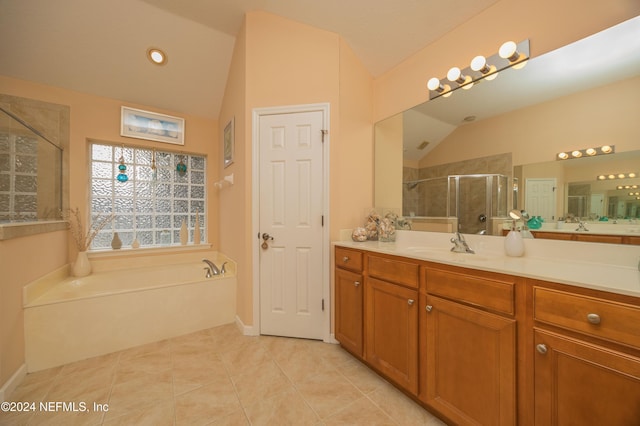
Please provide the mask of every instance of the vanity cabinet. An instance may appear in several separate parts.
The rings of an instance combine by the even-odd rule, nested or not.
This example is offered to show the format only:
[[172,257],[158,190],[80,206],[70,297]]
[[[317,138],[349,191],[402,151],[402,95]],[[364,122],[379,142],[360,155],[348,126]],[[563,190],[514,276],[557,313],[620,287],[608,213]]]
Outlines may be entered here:
[[556,283],[358,249],[335,247],[336,337],[342,346],[451,425],[538,425],[591,424],[624,425],[640,424],[640,298]]
[[418,390],[418,285],[419,267],[417,262],[409,262],[401,258],[367,254],[367,261],[365,331],[365,358],[369,364],[410,393],[416,395]]
[[344,348],[359,358],[363,358],[363,333],[364,281],[362,273],[363,261],[363,252],[336,247],[335,252],[335,286],[336,310],[335,317],[336,321],[335,330],[335,336]]
[[630,425],[640,423],[640,309],[637,304],[625,303],[624,297],[616,297],[614,301],[605,293],[582,294],[572,289],[566,289],[543,282],[533,282],[534,345],[535,349],[534,372],[535,425],[587,424]]
[[423,268],[423,284],[420,297],[421,316],[420,321],[420,400],[456,424],[516,425],[516,353],[515,286],[517,280],[513,277],[452,268],[428,267]]

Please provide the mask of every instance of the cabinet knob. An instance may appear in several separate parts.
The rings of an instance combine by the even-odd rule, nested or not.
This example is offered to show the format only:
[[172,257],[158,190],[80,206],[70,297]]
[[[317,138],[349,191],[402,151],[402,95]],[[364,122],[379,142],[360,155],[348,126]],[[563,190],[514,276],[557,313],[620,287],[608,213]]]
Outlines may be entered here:
[[354,286],[357,287],[361,284],[360,283],[359,281],[354,281]]
[[413,299],[408,299],[408,305],[411,306],[414,304],[415,300]]
[[545,344],[539,344],[535,346],[538,353],[542,354],[546,354],[547,352],[547,348]]
[[600,324],[601,320],[600,316],[599,315],[594,313],[591,313],[587,315],[587,320],[592,324]]
[[348,256],[344,256],[342,259],[344,263],[348,262],[350,260]]
[[426,305],[426,308],[425,308],[427,312],[431,312],[433,308],[432,305]]

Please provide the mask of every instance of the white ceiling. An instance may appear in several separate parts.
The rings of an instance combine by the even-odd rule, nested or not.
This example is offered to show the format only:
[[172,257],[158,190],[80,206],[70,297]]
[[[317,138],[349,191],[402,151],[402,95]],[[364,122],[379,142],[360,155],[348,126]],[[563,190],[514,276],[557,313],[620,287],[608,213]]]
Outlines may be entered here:
[[[373,76],[379,75],[493,4],[499,0],[185,0],[0,0],[0,74],[82,92],[194,115],[218,118],[235,39],[247,11],[262,10],[341,35]],[[158,47],[168,52],[169,62],[165,67],[153,66],[145,57],[148,47]]]

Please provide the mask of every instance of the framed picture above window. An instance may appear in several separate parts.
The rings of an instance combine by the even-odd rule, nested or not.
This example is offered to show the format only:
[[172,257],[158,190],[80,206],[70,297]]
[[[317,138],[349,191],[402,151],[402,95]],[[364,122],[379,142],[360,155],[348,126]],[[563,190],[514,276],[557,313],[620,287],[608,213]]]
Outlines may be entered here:
[[234,119],[233,117],[225,127],[223,135],[223,164],[225,168],[232,164],[234,160]]
[[184,145],[185,123],[184,119],[167,115],[125,107],[121,107],[121,136],[143,139],[180,145]]

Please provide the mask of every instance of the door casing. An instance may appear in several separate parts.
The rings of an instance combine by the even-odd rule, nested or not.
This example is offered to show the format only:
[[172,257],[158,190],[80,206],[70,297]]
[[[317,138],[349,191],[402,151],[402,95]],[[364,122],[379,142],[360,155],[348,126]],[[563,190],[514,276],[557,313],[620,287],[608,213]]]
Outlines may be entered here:
[[324,301],[323,342],[336,342],[331,333],[330,267],[330,236],[329,197],[330,111],[329,103],[256,108],[252,109],[252,245],[253,321],[252,327],[245,327],[245,334],[260,335],[260,269],[259,252],[262,241],[257,237],[260,231],[259,174],[260,159],[259,154],[259,134],[260,118],[266,115],[300,113],[304,112],[323,111],[323,128],[326,132],[324,137],[323,150],[323,210],[324,222],[322,234],[322,269],[323,273],[322,280],[322,293]]

